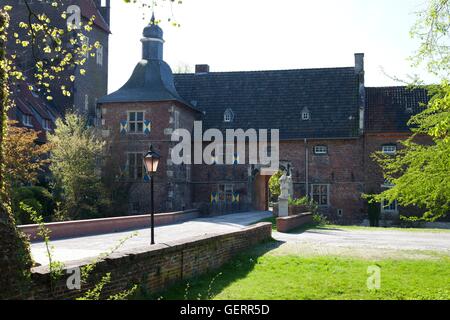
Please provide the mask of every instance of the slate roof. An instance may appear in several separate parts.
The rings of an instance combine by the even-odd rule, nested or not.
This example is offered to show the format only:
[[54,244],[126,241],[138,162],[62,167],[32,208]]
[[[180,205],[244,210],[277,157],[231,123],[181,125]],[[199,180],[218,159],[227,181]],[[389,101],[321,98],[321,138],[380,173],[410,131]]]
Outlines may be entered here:
[[125,85],[116,91],[99,99],[98,103],[136,102],[159,101],[178,101],[190,107],[190,103],[182,98],[177,92],[174,86],[172,72],[168,64],[161,60],[146,60],[144,59],[139,62],[135,68],[132,75]]
[[[188,101],[198,109],[204,112],[203,123],[204,129],[211,128],[225,129],[232,128],[279,129],[281,140],[312,138],[353,138],[359,136],[358,117],[358,80],[353,67],[345,68],[313,69],[236,72],[214,72],[202,74],[174,74],[175,86],[181,97]],[[228,109],[232,109],[235,118],[232,123],[224,123],[224,113]],[[301,112],[306,108],[310,111],[311,119],[306,121],[301,121]]]
[[422,88],[417,88],[413,89],[403,86],[398,87],[379,87],[375,88],[371,87],[366,88],[366,100],[367,106],[365,126],[367,132],[410,132],[407,123],[411,116],[420,112],[423,110],[423,104],[427,105],[429,98],[426,89]]
[[18,122],[15,125],[19,127],[25,127],[22,122],[22,115],[27,115],[31,116],[31,121],[32,127],[29,128],[39,132],[38,137],[39,142],[46,142],[47,138],[46,135],[46,131],[43,126],[45,120],[50,120],[51,131],[56,127],[55,124],[57,118],[62,116],[57,112],[55,108],[46,103],[40,96],[31,92],[28,87],[28,83],[21,81],[11,87],[11,98],[15,103],[13,107],[8,110],[8,119]]
[[94,25],[98,27],[104,31],[110,33],[110,28],[108,24],[98,9],[96,5],[93,0],[71,0],[70,3],[75,4],[80,6],[82,16],[87,19],[89,20],[92,16],[95,16],[94,23]]

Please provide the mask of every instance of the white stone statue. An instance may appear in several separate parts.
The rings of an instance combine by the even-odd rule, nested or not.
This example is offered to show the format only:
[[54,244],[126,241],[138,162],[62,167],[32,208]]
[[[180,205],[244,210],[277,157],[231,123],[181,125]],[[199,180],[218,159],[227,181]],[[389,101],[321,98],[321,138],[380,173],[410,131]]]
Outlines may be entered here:
[[279,180],[281,193],[280,194],[279,198],[286,199],[290,198],[289,197],[289,189],[288,178],[286,174],[287,173],[283,173]]
[[290,198],[293,198],[294,196],[294,191],[293,180],[291,175],[290,174],[287,178],[288,192]]

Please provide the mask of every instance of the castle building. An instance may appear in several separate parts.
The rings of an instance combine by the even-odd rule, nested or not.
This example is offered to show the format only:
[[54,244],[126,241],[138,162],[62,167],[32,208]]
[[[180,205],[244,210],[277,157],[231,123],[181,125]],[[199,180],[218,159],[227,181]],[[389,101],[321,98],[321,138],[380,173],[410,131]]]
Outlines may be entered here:
[[[361,195],[367,191],[377,192],[389,185],[385,182],[379,169],[370,158],[371,153],[377,151],[394,154],[400,146],[398,141],[411,135],[406,124],[411,115],[418,112],[421,102],[428,102],[425,90],[410,90],[402,87],[392,88],[367,88],[364,84],[364,54],[355,54],[355,66],[343,68],[233,72],[210,72],[208,65],[197,65],[193,74],[174,74],[163,58],[163,31],[153,20],[144,30],[142,41],[142,60],[138,63],[126,84],[117,91],[99,99],[102,132],[109,142],[108,168],[119,180],[129,182],[129,214],[148,213],[150,190],[142,159],[151,144],[161,155],[160,165],[154,178],[156,210],[160,212],[196,208],[210,214],[268,209],[268,181],[271,176],[263,175],[261,166],[240,161],[245,155],[234,154],[233,164],[189,164],[175,165],[170,156],[176,143],[170,139],[174,130],[182,128],[193,134],[195,121],[202,121],[202,131],[215,128],[223,132],[229,129],[279,129],[279,147],[280,167],[292,176],[295,197],[308,195],[317,202],[321,210],[334,220],[342,223],[358,221],[366,218],[366,205]],[[385,214],[398,215],[400,209],[395,203],[382,208]]]

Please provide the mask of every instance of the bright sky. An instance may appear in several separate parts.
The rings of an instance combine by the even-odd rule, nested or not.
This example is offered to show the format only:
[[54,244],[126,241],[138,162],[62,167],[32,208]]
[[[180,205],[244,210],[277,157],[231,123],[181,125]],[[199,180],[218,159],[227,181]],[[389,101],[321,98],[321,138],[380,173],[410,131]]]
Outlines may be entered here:
[[[427,5],[425,0],[231,0],[184,0],[182,5],[173,5],[174,19],[181,24],[180,28],[173,27],[166,19],[172,15],[169,7],[156,9],[156,19],[162,19],[161,25],[165,34],[164,60],[175,70],[180,66],[189,65],[193,71],[195,64],[209,64],[212,71],[231,71],[339,67],[354,66],[354,53],[363,51],[366,55],[366,86],[402,85],[388,78],[385,74],[405,78],[410,74],[420,74],[427,82],[434,81],[423,71],[411,68],[407,59],[417,48],[417,43],[410,38],[409,31],[416,18],[414,13]],[[139,7],[114,0],[112,4],[111,24],[109,92],[115,91],[127,81],[141,55],[141,37],[144,26],[148,23],[151,13]]]

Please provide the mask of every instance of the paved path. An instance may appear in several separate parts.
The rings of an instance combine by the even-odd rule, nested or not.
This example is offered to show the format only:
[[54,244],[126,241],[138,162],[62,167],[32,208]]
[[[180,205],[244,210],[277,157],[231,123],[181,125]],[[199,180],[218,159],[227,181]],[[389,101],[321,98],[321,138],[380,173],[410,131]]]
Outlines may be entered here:
[[[109,251],[120,243],[120,241],[131,235],[137,231],[138,235],[128,240],[120,247],[120,251],[138,247],[149,246],[150,238],[150,228],[133,231],[106,234],[50,241],[54,247],[53,254],[53,260],[64,262],[89,258],[94,258],[101,254]],[[155,230],[155,239],[157,243],[163,243],[208,234],[212,234],[238,230],[273,215],[269,212],[248,212],[244,213],[232,214],[209,218],[202,218],[178,224],[156,227]],[[48,265],[48,260],[44,243],[39,242],[31,244],[31,253],[34,260],[41,265]]]
[[334,229],[312,229],[299,234],[287,234],[274,232],[273,237],[282,243],[280,247],[276,251],[281,254],[295,254],[306,255],[310,254],[352,256],[374,259],[383,258],[428,258],[436,254],[450,255],[450,232],[430,232],[424,231],[419,232],[388,230],[361,230],[341,229],[338,228]]

